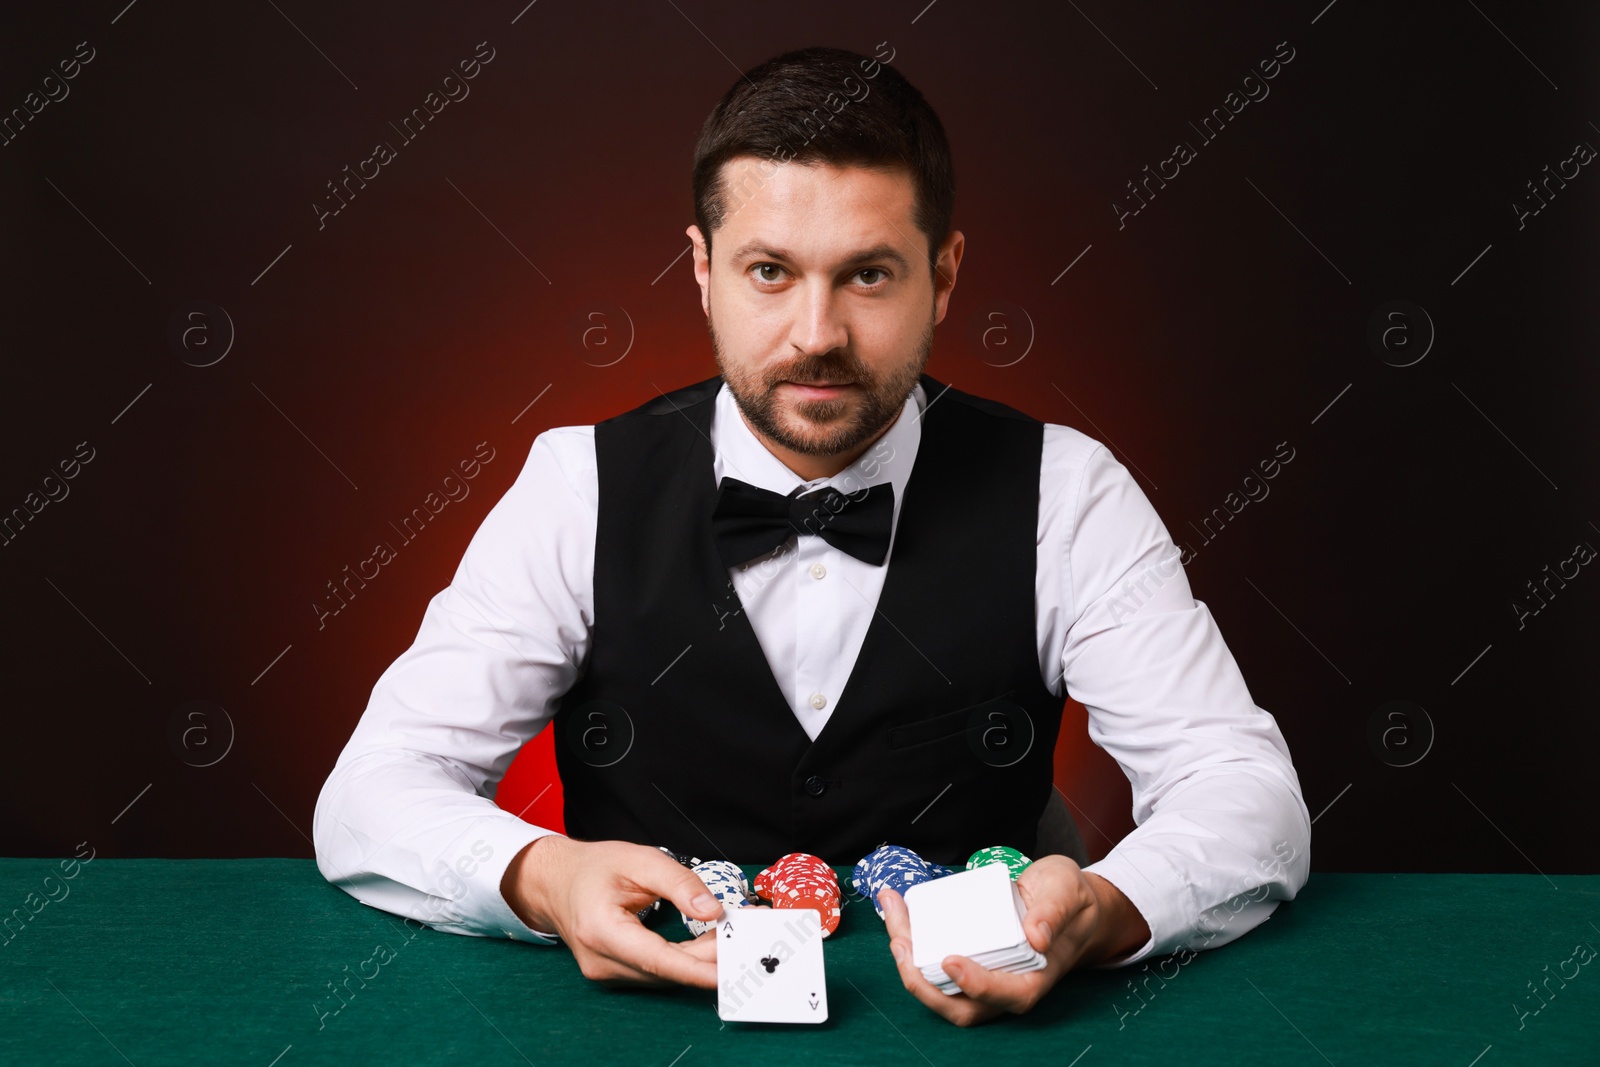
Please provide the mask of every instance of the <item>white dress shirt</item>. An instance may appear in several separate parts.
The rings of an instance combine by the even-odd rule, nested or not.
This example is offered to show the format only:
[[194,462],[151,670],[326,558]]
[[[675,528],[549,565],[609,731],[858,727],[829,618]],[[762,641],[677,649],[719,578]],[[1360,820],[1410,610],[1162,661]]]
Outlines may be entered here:
[[[1135,830],[1088,868],[1116,886],[1147,920],[1152,938],[1122,961],[1225,944],[1267,919],[1280,899],[1293,899],[1309,873],[1309,818],[1285,742],[1272,715],[1256,706],[1207,606],[1194,600],[1167,530],[1127,470],[1099,443],[1068,426],[1044,425],[1037,543],[1036,621],[1041,677],[1049,689],[1086,705],[1090,738],[1116,759],[1131,783]],[[519,476],[477,530],[450,584],[431,599],[414,643],[385,670],[319,798],[313,823],[318,866],[329,880],[368,904],[454,932],[548,942],[518,919],[498,889],[507,864],[525,845],[549,832],[495,806],[494,791],[520,747],[548,724],[585,662],[594,619],[593,579],[599,486],[592,426],[566,426],[540,433]],[[816,738],[852,670],[894,555],[875,567],[806,534],[729,573],[764,654],[802,729]],[[715,472],[781,493],[830,485],[848,493],[886,480],[894,485],[895,523],[919,446],[925,391],[919,383],[895,422],[856,462],[834,477],[804,481],[786,466],[748,429],[725,383],[716,397],[711,436]]]

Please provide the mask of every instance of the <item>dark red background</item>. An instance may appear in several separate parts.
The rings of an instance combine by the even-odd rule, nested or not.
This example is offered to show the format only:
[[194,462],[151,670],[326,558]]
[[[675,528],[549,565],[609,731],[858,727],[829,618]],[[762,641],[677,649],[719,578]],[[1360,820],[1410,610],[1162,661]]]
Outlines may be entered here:
[[[1595,16],[1505,4],[1274,4],[967,5],[556,4],[474,4],[214,5],[115,1],[12,13],[1,44],[0,107],[11,108],[83,39],[97,56],[0,156],[4,211],[0,509],[11,509],[84,440],[97,456],[0,554],[7,632],[3,852],[54,855],[90,839],[103,855],[307,855],[312,803],[381,671],[412,641],[426,601],[447,583],[472,533],[546,427],[594,422],[715,371],[687,255],[690,150],[704,116],[742,70],[789,48],[824,42],[871,54],[883,41],[942,116],[954,145],[966,256],[929,373],[1108,442],[1135,473],[1175,537],[1198,548],[1189,580],[1217,617],[1259,703],[1278,717],[1301,772],[1320,869],[1594,871],[1592,664],[1600,578],[1585,571],[1519,631],[1510,602],[1582,539],[1599,546],[1594,409],[1596,178],[1586,170],[1519,232],[1510,202],[1579,138],[1600,144],[1593,120]],[[1227,130],[1120,232],[1109,204],[1283,40],[1296,57]],[[319,630],[311,603],[484,440],[497,457],[342,613]],[[345,164],[353,165],[483,40],[496,58],[321,231],[312,207]],[[1070,710],[1057,768],[1096,856],[1131,826],[1127,786]],[[1386,366],[1365,340],[1373,310],[1398,297],[1426,307],[1439,337],[1421,364]],[[1375,708],[1394,698],[1424,706],[1438,736],[1414,767],[1385,766],[1366,739]],[[225,307],[238,336],[225,360],[197,369],[168,343],[168,321],[193,299]],[[225,707],[236,735],[226,758],[204,769],[182,763],[167,729],[193,699]],[[560,819],[547,737],[516,763],[499,800],[537,822]],[[1284,440],[1297,457],[1210,545],[1187,532]],[[997,300],[1032,320],[1034,347],[1011,367],[972,340]],[[622,361],[574,342],[575,326],[599,307],[624,309],[634,340]]]

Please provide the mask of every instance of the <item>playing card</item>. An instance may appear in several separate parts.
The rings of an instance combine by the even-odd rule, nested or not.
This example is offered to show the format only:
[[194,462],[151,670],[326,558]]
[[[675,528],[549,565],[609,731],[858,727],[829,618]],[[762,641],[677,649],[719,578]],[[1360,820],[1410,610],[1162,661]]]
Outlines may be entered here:
[[810,909],[724,908],[723,918],[717,922],[718,1016],[727,1021],[745,1022],[820,1023],[828,1018],[820,914]]
[[914,962],[946,995],[960,992],[939,965],[949,955],[965,956],[987,969],[1017,972],[1037,969],[1047,965],[1044,956],[1031,948],[1020,923],[1027,910],[1004,865],[992,864],[913,886],[903,894],[910,923]]

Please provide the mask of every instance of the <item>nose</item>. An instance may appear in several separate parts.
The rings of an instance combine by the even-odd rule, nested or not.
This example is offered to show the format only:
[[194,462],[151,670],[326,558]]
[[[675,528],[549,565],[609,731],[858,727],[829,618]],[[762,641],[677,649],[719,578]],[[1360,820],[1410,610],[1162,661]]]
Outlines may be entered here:
[[799,355],[816,356],[847,347],[849,336],[838,297],[829,281],[823,278],[809,279],[799,295],[790,332],[790,340]]

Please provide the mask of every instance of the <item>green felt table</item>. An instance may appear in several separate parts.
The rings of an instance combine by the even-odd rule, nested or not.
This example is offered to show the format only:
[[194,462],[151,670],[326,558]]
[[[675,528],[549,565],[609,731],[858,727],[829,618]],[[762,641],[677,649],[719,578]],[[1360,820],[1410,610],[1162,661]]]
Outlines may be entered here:
[[[721,1023],[708,990],[610,990],[583,979],[566,949],[412,929],[326,884],[310,861],[279,859],[186,861],[97,859],[78,870],[67,895],[34,913],[53,860],[3,859],[0,868],[6,908],[19,908],[0,946],[0,1064],[300,1064],[304,1063],[637,1064],[959,1064],[980,1061],[1061,1064],[1447,1064],[1600,1063],[1600,963],[1570,963],[1580,942],[1600,949],[1600,876],[1314,874],[1300,897],[1237,942],[1167,966],[1079,972],[1068,976],[1033,1013],[963,1030],[942,1021],[905,992],[890,961],[883,924],[863,900],[847,902],[839,931],[825,943],[830,1019],[821,1026],[745,1026]],[[376,956],[388,960],[337,1009],[329,989]],[[1544,999],[1535,1001],[1528,983],[1543,983]],[[662,932],[687,936],[674,918]]]

